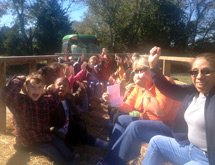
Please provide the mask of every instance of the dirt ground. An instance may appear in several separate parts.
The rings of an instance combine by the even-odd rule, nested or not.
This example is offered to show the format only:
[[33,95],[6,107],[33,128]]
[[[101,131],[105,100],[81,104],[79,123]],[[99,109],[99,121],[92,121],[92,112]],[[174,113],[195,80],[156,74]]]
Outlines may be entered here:
[[[54,163],[51,161],[46,157],[38,155],[24,151],[18,151],[14,150],[15,138],[13,134],[14,127],[13,129],[13,124],[11,119],[12,117],[11,113],[7,110],[7,129],[6,134],[0,134],[0,165],[51,165]],[[104,140],[108,140],[108,128],[107,124],[108,124],[109,117],[107,113],[107,107],[105,104],[101,105],[95,101],[91,103],[91,106],[90,111],[83,114],[83,118],[85,119],[87,126],[89,132],[95,136],[100,138]],[[74,149],[80,156],[76,164],[79,165],[95,165],[97,161],[101,158],[106,154],[107,150],[94,147],[90,146],[83,145],[81,146],[75,147]],[[141,156],[134,160],[129,163],[131,165],[137,165],[141,164],[141,161],[143,157],[143,155],[145,151],[145,147],[142,147]]]

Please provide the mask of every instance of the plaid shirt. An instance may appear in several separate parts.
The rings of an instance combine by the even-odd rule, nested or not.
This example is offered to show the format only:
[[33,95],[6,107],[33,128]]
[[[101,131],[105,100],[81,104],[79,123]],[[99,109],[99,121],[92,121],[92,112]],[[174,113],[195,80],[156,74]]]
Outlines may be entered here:
[[20,93],[20,91],[23,85],[24,81],[16,77],[9,82],[7,86],[5,86],[0,94],[0,97],[5,103],[13,114],[14,116],[16,128],[16,137],[17,143],[26,146],[42,142],[47,142],[51,140],[52,139],[52,135],[50,131],[50,113],[55,110],[57,105],[58,105],[59,101],[52,96],[41,96],[38,101],[33,101],[31,98],[24,94]]

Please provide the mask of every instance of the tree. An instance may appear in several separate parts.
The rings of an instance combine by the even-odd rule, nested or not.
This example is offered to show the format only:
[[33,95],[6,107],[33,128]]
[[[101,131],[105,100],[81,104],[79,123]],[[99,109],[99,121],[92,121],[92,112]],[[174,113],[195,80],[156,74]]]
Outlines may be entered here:
[[[135,6],[133,4],[134,0],[133,1],[127,0],[120,0],[116,1],[112,0],[107,1],[105,0],[87,0],[86,2],[89,8],[89,11],[86,16],[83,22],[79,23],[80,24],[75,26],[78,27],[82,26],[82,32],[85,28],[85,30],[97,34],[103,43],[108,44],[105,46],[110,48],[109,49],[113,51],[126,50],[126,45],[123,34],[123,30],[127,27],[133,17],[132,16],[135,10]],[[84,28],[83,27],[82,25],[88,26]],[[78,32],[80,31],[76,28]]]
[[163,47],[183,47],[186,45],[187,37],[188,37],[185,30],[184,16],[184,12],[183,11],[178,4],[174,3],[174,1],[164,0],[156,1],[158,0],[150,0],[152,1],[147,1],[144,6],[144,10],[142,12],[142,16],[141,20],[142,24],[141,33],[141,38],[143,38],[143,41],[147,42],[151,42],[155,44],[159,45]]
[[[168,49],[184,50],[188,49],[201,51],[206,50],[207,47],[201,45],[205,44],[212,49],[215,42],[215,0],[116,0],[38,0],[1,0],[0,5],[0,17],[6,13],[12,13],[16,19],[13,27],[9,28],[10,33],[7,32],[8,37],[5,38],[0,36],[0,51],[13,53],[15,49],[18,54],[33,54],[37,53],[44,54],[58,52],[60,51],[62,37],[66,34],[75,32],[70,25],[74,25],[75,30],[79,33],[96,34],[100,40],[102,46],[114,52],[131,51],[137,51],[138,48],[146,47],[147,44],[158,45]],[[83,21],[74,23],[69,21],[68,13],[80,7],[88,5],[88,10]],[[15,48],[9,51],[11,47],[10,43],[14,43],[15,39],[19,48]]]
[[[17,52],[17,54],[24,54],[28,55],[30,54],[34,54],[35,52],[43,54],[58,51],[60,51],[61,43],[61,39],[64,34],[71,32],[70,21],[69,23],[69,18],[65,13],[71,11],[71,4],[78,3],[77,0],[54,0],[53,2],[50,0],[11,0],[1,0],[0,5],[0,9],[5,9],[0,11],[0,16],[7,14],[12,14],[15,19],[13,27],[17,28],[15,29],[11,28],[11,34],[15,34],[14,39],[16,38],[17,43],[22,43],[22,49],[18,49],[22,52]],[[12,38],[9,40],[7,40],[6,44],[13,42]],[[67,4],[63,10],[63,4]],[[48,17],[43,18],[43,14]],[[53,49],[51,52],[51,45]],[[9,52],[14,52],[12,51],[6,51]],[[49,38],[49,41],[46,39]],[[58,17],[55,19],[54,17]],[[50,20],[47,18],[51,18]]]
[[215,42],[214,36],[215,34],[215,1],[213,0],[186,0],[183,2],[184,10],[186,11],[187,15],[186,25],[187,29],[186,29],[189,33],[190,34],[189,39],[189,45],[193,47],[194,47],[200,43]]
[[4,50],[0,50],[5,54],[14,56],[25,55],[29,55],[27,54],[26,53],[26,45],[21,35],[20,34],[19,30],[18,25],[14,25],[14,26],[10,28],[6,27],[2,29],[4,32],[3,49]]
[[156,44],[166,48],[180,50],[186,50],[197,46],[204,43],[206,44],[215,42],[214,40],[215,32],[215,0],[130,0],[118,1],[108,0],[110,1],[102,0],[86,0],[87,5],[89,6],[89,10],[82,22],[76,23],[75,27],[78,32],[85,33],[92,33],[97,34],[99,38],[101,38],[102,43],[114,50],[125,50],[127,51],[137,47],[139,45],[145,45],[151,43],[152,45]]
[[5,1],[1,1],[0,4],[0,17],[7,13],[7,5],[3,2]]
[[90,0],[88,1],[87,1],[89,8],[90,12],[94,15],[98,15],[97,20],[97,25],[99,29],[103,29],[103,26],[105,26],[108,31],[110,43],[110,49],[114,51],[116,46],[117,30],[117,25],[120,21],[119,20],[118,14],[120,14],[120,9],[123,3],[123,1],[121,0],[116,1],[114,0],[104,1],[106,0]]
[[10,30],[10,28],[5,26],[1,28],[0,29],[0,54],[2,55],[6,54],[6,52],[5,43],[4,43],[7,37],[7,35]]
[[[21,52],[17,52],[17,55],[21,55],[25,54],[26,55],[33,54],[32,45],[32,41],[31,30],[29,27],[31,19],[29,17],[29,12],[34,2],[34,0],[3,0],[2,3],[5,7],[7,11],[7,12],[3,14],[9,14],[13,15],[15,19],[14,24],[10,30],[11,30],[11,34],[15,35],[14,37],[16,38],[18,43],[16,44],[22,43],[22,48],[18,50],[22,51]],[[10,40],[5,43],[9,44],[10,43],[9,41],[13,41],[12,37],[11,40]],[[9,51],[6,52],[13,52],[13,50]],[[7,37],[10,38],[10,36]],[[16,29],[13,28],[15,27]],[[10,48],[9,46],[8,49]],[[16,32],[16,36],[15,34]]]
[[137,47],[138,44],[150,42],[154,44],[159,44],[164,47],[183,47],[187,42],[187,35],[185,31],[185,26],[183,18],[184,14],[183,10],[180,8],[179,4],[172,0],[128,0],[111,1],[101,0],[88,0],[87,3],[89,7],[89,11],[84,22],[80,23],[83,25],[89,25],[87,29],[91,28],[92,33],[101,34],[101,38],[109,42],[110,47],[114,50],[130,50],[134,47]]
[[48,1],[39,0],[35,5],[32,11],[32,16],[36,18],[36,22],[34,34],[35,38],[35,44],[34,46],[37,51],[37,53],[42,54],[40,53],[47,54],[51,54],[57,52],[59,52],[61,47],[61,41],[64,35],[72,32],[71,28],[71,24],[69,21],[68,17],[63,9],[62,9],[57,0],[46,0]]

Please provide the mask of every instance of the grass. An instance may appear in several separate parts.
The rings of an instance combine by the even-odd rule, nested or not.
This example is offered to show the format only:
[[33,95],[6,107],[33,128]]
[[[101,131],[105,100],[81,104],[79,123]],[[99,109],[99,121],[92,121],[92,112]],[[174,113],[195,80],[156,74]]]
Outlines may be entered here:
[[191,84],[192,83],[191,80],[190,75],[187,73],[174,73],[176,74],[171,74],[171,77],[176,78],[178,80],[183,82],[187,84]]

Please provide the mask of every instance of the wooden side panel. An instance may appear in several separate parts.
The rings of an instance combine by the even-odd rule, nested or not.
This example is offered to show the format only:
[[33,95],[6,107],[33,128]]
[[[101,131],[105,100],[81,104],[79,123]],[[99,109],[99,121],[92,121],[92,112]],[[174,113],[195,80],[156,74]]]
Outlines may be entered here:
[[[6,106],[0,99],[0,132],[5,132],[6,130]],[[6,62],[0,62],[0,72],[1,70],[0,75],[0,91],[1,89],[6,83]]]

